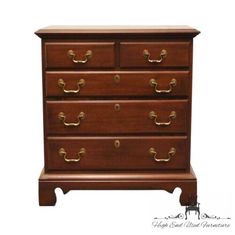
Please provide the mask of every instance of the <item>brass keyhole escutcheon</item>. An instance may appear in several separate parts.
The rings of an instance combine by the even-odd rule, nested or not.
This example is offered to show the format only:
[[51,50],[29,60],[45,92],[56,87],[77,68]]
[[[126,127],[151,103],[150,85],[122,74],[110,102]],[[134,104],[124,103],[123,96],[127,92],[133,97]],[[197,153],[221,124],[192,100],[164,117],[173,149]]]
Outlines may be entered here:
[[116,74],[113,79],[115,80],[113,81],[117,84],[120,83],[120,75]]
[[117,111],[121,110],[120,109],[120,104],[115,104],[114,106],[114,110]]
[[114,143],[115,148],[119,148],[120,146],[120,141],[119,140],[115,140]]

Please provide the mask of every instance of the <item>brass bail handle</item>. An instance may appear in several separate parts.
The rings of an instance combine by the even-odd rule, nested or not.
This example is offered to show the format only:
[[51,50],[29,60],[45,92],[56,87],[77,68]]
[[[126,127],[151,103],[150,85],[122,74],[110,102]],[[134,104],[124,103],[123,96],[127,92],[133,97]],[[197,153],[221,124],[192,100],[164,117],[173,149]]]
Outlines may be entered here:
[[175,87],[177,84],[177,80],[173,78],[170,82],[169,85],[169,89],[163,90],[158,89],[158,84],[155,79],[150,79],[149,83],[151,87],[154,87],[154,91],[159,94],[165,94],[163,93],[167,94],[172,92],[174,86]]
[[69,90],[65,88],[66,84],[63,79],[59,79],[58,82],[58,86],[62,89],[64,93],[69,94],[77,94],[80,92],[81,86],[82,88],[85,84],[85,80],[84,79],[80,79],[77,83],[77,89],[75,90]]
[[63,157],[64,159],[64,161],[69,162],[78,162],[80,161],[82,156],[86,153],[86,149],[85,148],[81,148],[79,152],[77,154],[77,158],[67,158],[67,153],[64,148],[60,148],[58,152],[59,156]]
[[149,114],[149,118],[154,120],[154,123],[158,126],[167,126],[171,125],[172,121],[172,120],[176,118],[176,113],[175,111],[171,111],[170,115],[168,116],[169,120],[168,122],[159,122],[157,121],[158,115],[153,111],[152,110]]
[[165,58],[167,57],[167,50],[163,49],[161,51],[158,59],[152,59],[150,58],[151,56],[150,52],[146,49],[143,51],[143,56],[145,60],[146,60],[150,63],[161,63],[164,59]]
[[87,50],[85,54],[82,59],[76,59],[77,56],[76,55],[74,51],[72,50],[68,50],[67,54],[69,58],[71,58],[73,62],[73,63],[78,64],[83,64],[87,63],[92,56],[92,52],[91,50]]
[[156,150],[152,147],[149,149],[149,154],[153,157],[156,162],[169,162],[171,159],[176,153],[176,149],[174,147],[170,148],[170,151],[169,149],[167,156],[168,154],[168,158],[162,158],[164,159],[160,158],[157,158],[157,154],[158,154]]
[[58,115],[58,119],[61,120],[65,127],[66,125],[67,127],[70,126],[76,127],[80,125],[81,121],[81,120],[85,118],[85,114],[84,112],[80,112],[78,116],[77,117],[78,121],[76,122],[66,122],[66,115],[62,112],[61,111]]

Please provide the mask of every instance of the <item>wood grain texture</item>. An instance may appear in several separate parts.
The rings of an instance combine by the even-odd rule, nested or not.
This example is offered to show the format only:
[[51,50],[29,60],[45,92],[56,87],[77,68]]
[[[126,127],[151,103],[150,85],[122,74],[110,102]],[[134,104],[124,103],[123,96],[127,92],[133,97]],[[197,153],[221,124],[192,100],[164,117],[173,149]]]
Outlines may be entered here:
[[[189,120],[187,115],[188,105],[188,100],[114,100],[110,101],[104,100],[98,100],[96,101],[47,101],[46,106],[46,113],[47,131],[49,135],[60,134],[65,134],[69,135],[76,134],[91,134],[95,135],[100,134],[123,134],[160,133],[187,133],[187,124]],[[84,112],[86,117],[81,122],[79,126],[71,127],[64,126],[63,122],[58,117],[59,112],[63,112],[66,116],[66,122],[77,122],[79,113]],[[157,122],[169,122],[169,116],[173,110],[176,112],[176,118],[174,118],[169,126],[158,126],[154,123],[154,119],[149,119],[149,114],[152,110],[158,115]],[[120,110],[116,112],[115,107],[116,103],[120,106]]]
[[[189,48],[190,42],[137,42],[139,43],[133,42],[120,42],[120,67],[126,68],[137,67],[141,68],[148,67],[149,69],[153,68],[166,67],[189,67]],[[167,50],[167,55],[161,63],[149,63],[145,58],[144,60],[143,52],[146,48],[151,55],[151,59],[159,59],[162,50]]]
[[[47,68],[52,68],[56,69],[57,68],[79,69],[94,68],[92,67],[99,68],[110,68],[114,67],[115,63],[114,47],[114,43],[110,42],[98,42],[94,43],[86,42],[68,42],[70,43],[64,42],[60,43],[54,42],[49,42],[45,44],[46,56],[45,60]],[[67,54],[69,50],[73,50],[76,55],[76,59],[82,60],[87,51],[90,50],[92,51],[92,56],[87,63],[83,64],[75,64]]]
[[[55,98],[60,97],[68,97],[79,98],[83,97],[87,98],[96,97],[106,97],[110,98],[117,97],[150,97],[155,98],[174,97],[187,97],[189,94],[189,71],[167,71],[145,72],[141,71],[129,72],[118,71],[112,72],[78,72],[50,71],[46,73],[45,81],[46,85],[46,96]],[[85,85],[81,88],[79,93],[75,94],[72,93],[68,94],[62,91],[64,90],[58,85],[58,79],[63,79],[66,84],[65,89],[71,89],[75,90],[78,88],[77,84],[80,79],[85,79]],[[156,93],[155,88],[150,85],[150,79],[155,79],[158,84],[156,89],[162,90],[166,90],[170,88],[169,83],[174,79],[176,79],[176,86],[172,87],[172,92],[168,93]],[[120,81],[116,82],[115,78],[116,74],[120,77]]]
[[86,172],[64,173],[45,173],[43,170],[39,179],[39,204],[42,206],[52,206],[56,203],[55,188],[61,188],[65,194],[66,193],[71,190],[80,190],[84,189],[89,190],[95,189],[104,190],[110,189],[115,190],[154,190],[165,190],[172,193],[176,187],[180,187],[182,191],[180,198],[180,203],[182,206],[191,205],[195,205],[197,202],[197,183],[195,175],[191,168],[190,172],[151,172],[119,172],[111,171],[107,172]]
[[[191,116],[192,90],[192,69],[193,37],[199,34],[198,30],[184,26],[176,27],[168,26],[130,27],[126,26],[106,27],[68,27],[55,26],[42,29],[35,33],[42,39],[43,104],[44,120],[45,169],[42,173],[39,180],[39,205],[54,205],[56,201],[55,188],[60,187],[66,194],[69,190],[86,189],[162,189],[172,193],[177,186],[183,190],[180,199],[181,205],[195,205],[197,201],[197,179],[190,166]],[[171,147],[176,147],[176,154],[173,159],[165,164],[155,162],[148,151],[150,147],[156,148],[159,158],[164,158]],[[86,153],[76,165],[64,161],[63,156],[58,156],[58,150],[62,146],[67,152],[67,158],[73,158],[81,147],[86,148]],[[62,121],[58,119],[58,113],[63,111],[66,116],[66,122],[77,122],[77,116],[81,111],[85,112],[85,118],[78,127],[65,127]],[[167,50],[167,56],[160,64],[152,64],[143,59],[143,49],[149,50],[152,59],[157,59],[162,48]],[[74,50],[77,59],[82,59],[87,50],[92,50],[92,57],[86,64],[75,64],[67,54],[68,50]],[[77,89],[77,80],[84,79],[85,83],[78,94],[65,94],[58,84],[58,79],[63,79],[68,90]],[[158,83],[157,88],[164,90],[169,88],[169,83],[173,78],[177,80],[177,84],[169,94],[157,94],[149,83],[152,78]],[[157,122],[168,122],[171,111],[176,111],[176,117],[169,126],[157,126],[149,116],[149,111],[154,111],[157,115]],[[120,146],[117,150],[113,144],[117,138],[120,142]],[[120,75],[120,82],[115,82],[114,75]],[[120,110],[115,110],[115,105],[120,105]]]
[[43,28],[35,32],[35,34],[44,39],[60,39],[89,38],[91,37],[95,38],[106,37],[131,37],[136,38],[140,37],[145,38],[149,37],[156,38],[156,37],[163,38],[169,38],[186,37],[191,38],[199,34],[200,32],[192,27],[186,26],[154,26],[122,26],[77,26],[51,26]]
[[[48,170],[128,170],[151,170],[178,169],[185,170],[186,168],[189,157],[187,146],[187,136],[170,137],[172,136],[164,137],[123,137],[117,136],[115,137],[67,137],[49,137],[47,141],[47,164]],[[58,154],[60,148],[64,148],[68,154],[67,158],[78,158],[77,154],[81,148],[86,148],[86,153],[80,157],[82,159],[78,162],[66,162],[63,157]],[[152,147],[156,149],[158,158],[165,159],[169,158],[168,153],[173,146],[176,150],[176,154],[172,156],[169,162],[156,162],[148,150]],[[115,141],[118,140],[120,145],[117,149],[115,146]]]

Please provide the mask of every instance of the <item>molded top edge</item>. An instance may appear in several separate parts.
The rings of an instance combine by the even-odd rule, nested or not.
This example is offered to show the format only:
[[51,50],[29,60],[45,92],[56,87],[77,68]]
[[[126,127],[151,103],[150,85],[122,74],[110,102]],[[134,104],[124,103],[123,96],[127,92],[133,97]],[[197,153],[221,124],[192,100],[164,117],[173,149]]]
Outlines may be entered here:
[[176,26],[178,25],[172,26],[157,26],[153,25],[147,26],[139,26],[135,25],[129,26],[125,25],[105,26],[81,26],[77,25],[69,26],[62,26],[56,25],[54,26],[49,26],[38,30],[34,33],[42,38],[49,38],[52,36],[54,37],[62,35],[66,37],[73,35],[84,35],[91,34],[89,35],[110,34],[129,34],[127,35],[142,34],[163,35],[167,36],[169,35],[190,36],[194,37],[201,32],[189,26]]

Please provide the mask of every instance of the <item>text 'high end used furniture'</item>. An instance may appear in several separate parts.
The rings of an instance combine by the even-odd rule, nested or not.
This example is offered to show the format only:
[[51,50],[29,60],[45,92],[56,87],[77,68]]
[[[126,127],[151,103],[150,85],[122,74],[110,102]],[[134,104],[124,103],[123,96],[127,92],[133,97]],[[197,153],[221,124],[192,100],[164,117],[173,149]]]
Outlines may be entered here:
[[158,26],[142,27],[75,27],[52,26],[41,29],[35,32],[42,40],[43,105],[44,126],[45,166],[39,179],[39,205],[54,205],[56,201],[55,188],[60,187],[65,194],[68,190],[91,189],[161,189],[172,193],[176,187],[181,188],[182,192],[180,198],[181,205],[195,205],[197,201],[197,181],[190,164],[191,107],[192,91],[192,66],[193,38],[200,32],[195,29],[186,26],[178,27],[174,26],[162,27]]

